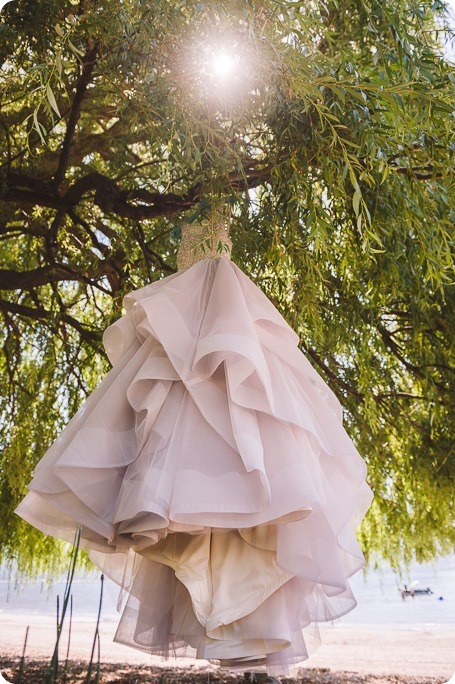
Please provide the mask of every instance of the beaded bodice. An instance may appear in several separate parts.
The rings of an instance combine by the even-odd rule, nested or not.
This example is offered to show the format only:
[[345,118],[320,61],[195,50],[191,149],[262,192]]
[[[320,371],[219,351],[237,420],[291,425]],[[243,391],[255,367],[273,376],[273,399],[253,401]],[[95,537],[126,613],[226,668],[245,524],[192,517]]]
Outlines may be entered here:
[[229,221],[220,216],[216,222],[209,219],[197,224],[192,224],[184,223],[182,226],[181,242],[177,256],[178,271],[185,270],[199,261],[209,258],[215,258],[224,257],[230,259],[231,257],[232,242],[229,235]]

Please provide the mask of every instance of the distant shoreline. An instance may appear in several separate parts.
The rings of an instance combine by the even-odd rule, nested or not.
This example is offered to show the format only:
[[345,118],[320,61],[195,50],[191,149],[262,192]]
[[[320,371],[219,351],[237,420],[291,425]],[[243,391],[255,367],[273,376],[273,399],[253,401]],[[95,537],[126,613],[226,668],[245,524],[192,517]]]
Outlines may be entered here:
[[[343,617],[332,622],[321,622],[317,623],[320,630],[338,629],[351,630],[360,630],[364,629],[404,631],[418,631],[430,628],[436,628],[442,630],[455,631],[455,623],[427,621],[423,621],[416,623],[396,623],[392,626],[389,622],[362,622],[344,621]],[[24,608],[8,610],[8,608],[0,608],[0,624],[2,619],[21,619],[25,621],[29,618],[50,619],[54,619],[54,615],[50,613],[43,615],[42,611],[31,611]],[[111,624],[118,623],[121,613],[108,613],[101,616],[101,623]],[[88,613],[83,615],[79,614],[76,619],[78,623],[95,624],[96,620],[96,613]]]

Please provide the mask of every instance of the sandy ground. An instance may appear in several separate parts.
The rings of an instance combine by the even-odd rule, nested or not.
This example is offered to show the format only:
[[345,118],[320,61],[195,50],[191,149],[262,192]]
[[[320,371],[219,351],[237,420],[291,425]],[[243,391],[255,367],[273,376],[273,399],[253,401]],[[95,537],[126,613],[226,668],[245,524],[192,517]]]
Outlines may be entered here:
[[82,661],[70,661],[60,665],[57,673],[52,674],[46,661],[27,661],[25,667],[17,660],[13,662],[0,658],[0,683],[27,684],[42,684],[51,680],[57,684],[84,684],[98,682],[102,684],[277,684],[339,684],[444,684],[445,679],[434,677],[417,677],[390,675],[366,675],[350,672],[335,672],[325,668],[299,670],[292,676],[284,677],[279,680],[268,677],[264,672],[260,675],[249,673],[227,673],[219,669],[199,668],[132,666],[128,664],[119,664],[101,663],[99,670],[96,665],[89,671],[89,664]]
[[[448,681],[455,672],[455,627],[445,628],[430,625],[420,629],[410,630],[338,625],[334,626],[321,627],[321,645],[304,664],[303,668],[327,669],[333,672],[346,671],[361,674],[382,675],[386,676],[385,682],[393,681],[391,675],[437,678],[441,681]],[[27,624],[29,628],[26,656],[28,660],[49,658],[52,653],[55,640],[55,620],[49,617],[8,615],[2,614],[0,618],[0,657],[15,658],[21,656]],[[107,620],[100,624],[101,648],[101,660],[110,663],[128,663],[133,666],[146,665],[160,665],[182,667],[194,665],[194,660],[163,661],[131,648],[112,643],[117,623]],[[77,619],[73,621],[70,651],[70,659],[90,660],[94,628],[93,620]],[[68,640],[66,628],[63,632],[61,644],[61,655],[65,654]],[[199,665],[204,666],[204,660]]]

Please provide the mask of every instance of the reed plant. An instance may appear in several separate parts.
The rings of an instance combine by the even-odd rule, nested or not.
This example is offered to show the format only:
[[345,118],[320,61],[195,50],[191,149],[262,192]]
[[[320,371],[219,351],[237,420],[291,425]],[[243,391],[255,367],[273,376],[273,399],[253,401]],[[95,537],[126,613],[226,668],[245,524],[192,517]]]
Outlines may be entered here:
[[71,640],[72,627],[73,607],[73,597],[71,593],[70,600],[70,608],[69,621],[68,638],[66,656],[65,662],[63,670],[63,684],[66,684],[67,680],[68,667],[69,659],[69,655]]
[[97,656],[95,680],[95,684],[99,684],[100,680],[100,642],[99,627],[101,615],[103,598],[104,576],[102,573],[100,578],[101,582],[100,595],[99,602],[97,619],[94,636],[92,647],[91,656],[86,677],[85,684],[90,684],[94,660],[95,649],[97,646]]
[[29,631],[29,626],[27,626],[25,636],[23,647],[23,650],[21,658],[20,663],[18,678],[18,684],[22,684],[25,664],[25,654],[26,650]]
[[[76,532],[70,557],[70,562],[66,578],[62,602],[57,594],[56,607],[56,639],[52,656],[44,680],[45,684],[56,684],[59,677],[59,655],[61,639],[66,616],[69,612],[68,638],[64,664],[61,673],[61,684],[69,683],[69,658],[71,642],[74,608],[73,603],[72,586],[80,548],[81,527]],[[101,582],[97,617],[90,658],[84,684],[100,684],[101,676],[101,664],[100,625],[104,591],[104,576],[102,573],[100,577]],[[25,656],[29,632],[29,626],[27,626],[24,640],[22,656],[20,662],[17,684],[23,684],[25,668]]]
[[[65,618],[71,595],[71,589],[79,552],[81,530],[79,526],[76,532],[70,557],[70,562],[65,585],[61,615],[59,609],[59,600],[57,604],[57,631],[56,640],[53,653],[46,676],[45,684],[51,684],[57,682],[59,662],[59,646]],[[67,660],[68,658],[68,648],[67,650]]]

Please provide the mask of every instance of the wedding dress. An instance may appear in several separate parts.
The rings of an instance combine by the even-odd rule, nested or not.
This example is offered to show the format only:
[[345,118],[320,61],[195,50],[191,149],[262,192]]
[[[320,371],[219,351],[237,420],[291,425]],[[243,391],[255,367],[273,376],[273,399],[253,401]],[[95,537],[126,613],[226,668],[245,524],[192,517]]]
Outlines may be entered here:
[[125,315],[105,331],[104,344],[113,367],[38,464],[26,495],[16,512],[45,533],[71,542],[79,525],[82,545],[91,550],[91,559],[121,587],[127,598],[114,640],[162,656],[189,655],[219,662],[223,667],[283,672],[309,655],[303,632],[310,623],[334,620],[356,606],[347,579],[365,563],[354,532],[371,502],[365,465],[342,426],[342,412],[338,400],[298,348],[298,338],[264,294],[230,261],[227,235],[223,226],[207,248],[196,250],[194,228],[185,230],[180,271],[124,297]]

